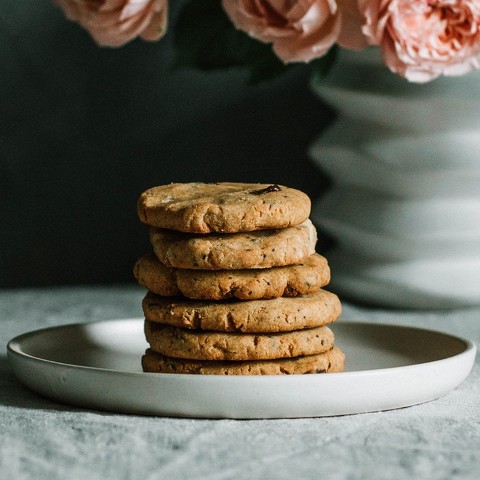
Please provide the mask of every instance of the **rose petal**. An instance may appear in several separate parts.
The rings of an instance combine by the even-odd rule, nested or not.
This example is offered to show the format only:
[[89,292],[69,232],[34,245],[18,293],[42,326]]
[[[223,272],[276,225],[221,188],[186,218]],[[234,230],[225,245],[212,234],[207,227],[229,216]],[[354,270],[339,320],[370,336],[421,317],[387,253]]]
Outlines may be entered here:
[[382,50],[385,62],[391,70],[412,81],[420,83],[434,79],[441,75],[455,76],[464,74],[479,68],[480,44],[480,2],[472,0],[419,0],[414,2],[406,0],[358,0],[359,9],[365,19],[362,29],[371,44],[378,44]]
[[150,41],[157,40],[165,34],[167,25],[168,0],[53,0],[56,4],[62,8],[67,18],[78,23],[89,32],[93,39],[101,46],[119,47],[124,45],[138,36]]
[[306,62],[324,55],[338,39],[341,27],[341,15],[339,11],[339,2],[332,0],[222,0],[222,4],[225,11],[237,28],[243,30],[251,36],[263,42],[272,43],[273,49],[277,56],[286,63],[291,62]]

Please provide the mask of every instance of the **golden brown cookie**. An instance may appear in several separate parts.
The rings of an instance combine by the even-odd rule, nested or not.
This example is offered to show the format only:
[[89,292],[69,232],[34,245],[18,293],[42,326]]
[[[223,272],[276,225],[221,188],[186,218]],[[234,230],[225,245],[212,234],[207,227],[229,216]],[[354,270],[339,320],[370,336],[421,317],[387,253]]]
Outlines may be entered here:
[[333,348],[324,353],[287,359],[230,362],[226,361],[201,361],[178,359],[164,356],[148,349],[142,359],[142,364],[144,372],[163,373],[192,374],[223,375],[268,375],[291,374],[312,374],[342,372],[344,368],[344,353],[336,347]]
[[160,263],[156,256],[152,252],[139,258],[134,265],[133,272],[135,277],[139,284],[154,293],[163,296],[175,296],[182,295],[182,292],[178,286],[178,282],[177,277],[183,272],[193,272],[193,270],[181,270],[171,267],[167,267]]
[[322,353],[332,348],[334,339],[332,331],[327,327],[319,327],[290,332],[272,333],[234,333],[195,331],[169,326],[145,320],[145,336],[152,350],[165,356],[198,360],[258,360],[294,357]]
[[[177,284],[177,268],[163,266],[152,252],[139,258],[133,267],[133,274],[141,286],[152,292],[165,297],[173,297],[177,295],[183,295]],[[186,273],[194,270],[185,270]]]
[[220,300],[234,298],[244,300],[276,298],[282,296],[294,296],[312,294],[330,282],[330,271],[326,259],[318,254],[314,254],[306,258],[302,264],[264,269],[236,270],[197,270],[177,269],[173,267],[167,267],[160,263],[154,254],[147,254],[138,259],[134,268],[134,274],[139,284],[156,294],[163,296],[171,296],[182,295],[190,299]]
[[275,299],[263,300],[240,301],[236,300],[219,302],[190,300],[182,297],[162,297],[149,292],[144,298],[142,305],[145,317],[147,320],[187,329],[226,332],[261,333],[289,331],[322,326],[335,321],[341,313],[341,306],[338,296],[322,289],[314,294],[295,297],[280,297]]
[[316,235],[316,230],[311,221],[307,220],[300,225],[279,230],[265,230],[246,233],[197,235],[152,228],[150,238],[155,253],[160,262],[166,266],[187,269],[220,270],[267,268],[302,263],[309,256],[315,253]]
[[161,228],[196,233],[224,232],[228,233],[283,228],[299,224],[309,218],[311,203],[307,195],[301,191],[283,186],[264,184],[236,183],[172,183],[151,188],[142,193],[138,201],[137,209],[140,220],[149,225]]

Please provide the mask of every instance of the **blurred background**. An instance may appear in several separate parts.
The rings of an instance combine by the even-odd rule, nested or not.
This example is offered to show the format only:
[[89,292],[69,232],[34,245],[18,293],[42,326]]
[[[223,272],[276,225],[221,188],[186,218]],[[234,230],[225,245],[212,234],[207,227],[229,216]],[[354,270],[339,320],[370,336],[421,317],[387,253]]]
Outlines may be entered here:
[[[85,31],[64,19],[63,13],[48,0],[1,0],[0,12],[0,288],[78,284],[133,283],[132,268],[134,261],[148,249],[148,228],[137,219],[136,202],[140,193],[151,186],[172,182],[205,181],[238,181],[280,183],[301,189],[315,198],[325,188],[326,180],[306,156],[307,147],[334,116],[309,89],[308,69],[300,69],[268,84],[253,87],[246,82],[246,73],[240,70],[210,73],[187,70],[172,71],[172,30],[162,41],[153,44],[137,40],[120,49],[102,49],[96,46]],[[183,0],[171,1],[170,23],[173,27]]]

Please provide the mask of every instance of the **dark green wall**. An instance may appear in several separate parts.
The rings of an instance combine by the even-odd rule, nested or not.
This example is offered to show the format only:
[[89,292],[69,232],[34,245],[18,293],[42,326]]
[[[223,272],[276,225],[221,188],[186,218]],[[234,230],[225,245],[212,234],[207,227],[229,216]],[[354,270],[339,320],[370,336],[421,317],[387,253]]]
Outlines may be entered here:
[[[153,185],[175,181],[250,181],[284,183],[304,190],[314,196],[322,190],[324,181],[305,155],[307,146],[331,118],[331,114],[308,90],[308,71],[303,70],[273,83],[259,87],[247,86],[243,72],[204,73],[189,71],[171,71],[172,50],[170,33],[162,42],[153,44],[137,41],[117,50],[98,48],[78,26],[64,20],[63,14],[47,0],[1,0],[0,10],[0,287],[132,281],[131,267],[136,258],[147,249],[147,228],[138,222],[135,210],[136,200],[141,191]],[[171,24],[183,1],[172,1]]]

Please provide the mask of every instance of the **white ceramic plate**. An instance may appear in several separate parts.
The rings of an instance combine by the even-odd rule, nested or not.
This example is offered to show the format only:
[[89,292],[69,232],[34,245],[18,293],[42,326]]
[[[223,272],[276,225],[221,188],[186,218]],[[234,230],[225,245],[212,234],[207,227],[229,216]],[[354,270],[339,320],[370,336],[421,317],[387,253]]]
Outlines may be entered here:
[[342,373],[281,376],[213,376],[142,373],[139,360],[146,346],[143,331],[143,318],[62,326],[36,331],[19,336],[9,342],[7,350],[14,373],[24,385],[51,399],[76,406],[124,413],[190,417],[223,418],[287,418],[341,415],[398,408],[436,399],[458,386],[468,375],[473,365],[477,347],[470,341],[435,331],[407,327],[338,321],[332,328],[336,336],[336,343],[346,354],[346,371]]

